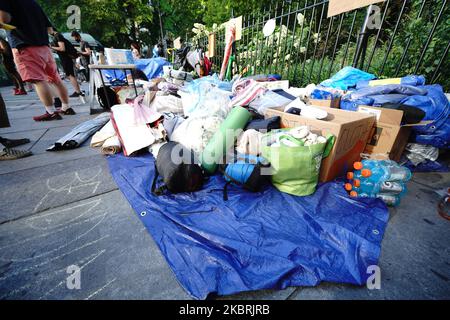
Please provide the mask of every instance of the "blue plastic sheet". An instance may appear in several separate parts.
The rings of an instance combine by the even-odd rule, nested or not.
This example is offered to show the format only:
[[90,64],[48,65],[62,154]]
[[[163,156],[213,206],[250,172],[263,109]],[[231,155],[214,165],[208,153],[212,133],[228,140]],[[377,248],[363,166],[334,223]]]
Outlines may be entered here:
[[[137,69],[141,70],[146,75],[149,80],[155,78],[163,76],[163,66],[172,64],[164,58],[159,57],[157,58],[145,59],[141,59],[135,60],[135,64]],[[107,80],[110,81],[114,79],[121,80],[125,80],[125,72],[118,70],[103,70],[102,73]],[[126,73],[129,74],[129,71]]]
[[154,174],[154,159],[150,154],[134,158],[127,158],[120,154],[108,157],[110,170],[117,184],[155,241],[182,286],[193,298],[204,299],[211,293],[226,295],[244,291],[264,289],[280,289],[290,286],[313,286],[325,281],[363,285],[367,279],[367,266],[377,264],[380,252],[380,246],[388,219],[388,210],[380,199],[353,199],[348,197],[341,183],[334,182],[320,185],[315,194],[307,197],[298,197],[279,192],[271,186],[266,186],[261,192],[255,193],[248,192],[239,187],[231,186],[228,190],[229,200],[225,202],[222,197],[225,181],[221,175],[212,176],[200,192],[159,196],[153,196],[150,189]]
[[[407,85],[416,86],[425,85],[425,77],[421,75],[406,75],[408,76],[401,77],[400,83],[403,85]],[[362,80],[364,81],[359,81],[356,86],[357,89],[359,89],[370,86],[369,85],[370,80]]]
[[359,81],[375,79],[375,75],[367,73],[358,69],[348,66],[342,69],[335,74],[329,79],[322,82],[321,85],[325,87],[330,87],[343,90],[347,90],[349,88],[355,87]]

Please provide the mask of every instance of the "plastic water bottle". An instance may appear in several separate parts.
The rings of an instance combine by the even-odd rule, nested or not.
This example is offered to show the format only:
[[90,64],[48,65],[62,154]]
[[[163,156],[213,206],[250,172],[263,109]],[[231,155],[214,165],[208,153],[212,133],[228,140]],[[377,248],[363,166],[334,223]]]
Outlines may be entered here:
[[[405,167],[399,165],[393,161],[387,160],[380,161],[372,160],[364,160],[361,162],[355,162],[354,166],[356,170],[360,170],[360,175],[366,179],[374,183],[384,181],[408,181],[412,175],[409,169]],[[359,172],[355,172],[353,176],[359,176]]]
[[399,196],[400,197],[404,195],[407,191],[407,188],[404,182],[394,181],[383,181],[379,186],[377,193],[382,193],[395,194]]
[[381,193],[377,195],[377,198],[381,199],[386,205],[391,206],[398,206],[400,202],[400,197],[397,195],[389,194],[385,194]]
[[388,160],[384,160],[386,161],[382,161],[382,163],[388,171],[389,173],[389,177],[385,180],[388,181],[406,181],[410,180],[412,175],[411,171],[407,168],[403,166],[398,165],[396,162]]
[[375,183],[364,179],[360,180],[356,178],[353,182],[353,185],[358,188],[359,188],[360,192],[375,196],[380,193],[384,193],[395,194],[401,196],[406,193],[406,187],[403,182],[391,181],[380,181]]

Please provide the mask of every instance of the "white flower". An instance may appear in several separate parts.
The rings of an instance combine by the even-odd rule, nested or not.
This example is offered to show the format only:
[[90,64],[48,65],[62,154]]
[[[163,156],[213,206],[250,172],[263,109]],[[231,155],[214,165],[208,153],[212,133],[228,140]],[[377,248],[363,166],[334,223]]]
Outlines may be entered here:
[[280,33],[282,38],[286,37],[288,34],[288,28],[286,26],[282,25],[280,29]]
[[285,57],[285,61],[288,61],[290,59],[291,55],[289,54],[288,53]]
[[200,30],[204,30],[205,28],[206,27],[202,24],[198,23],[194,23],[194,27]]
[[299,49],[300,53],[304,53],[306,51],[306,47],[300,47],[300,51]]
[[320,39],[319,33],[315,33],[314,35],[313,33],[313,40],[314,38],[313,42],[315,43],[317,43],[321,40]]
[[298,24],[302,26],[304,22],[305,18],[303,14],[299,13],[297,15],[297,22],[300,23]]

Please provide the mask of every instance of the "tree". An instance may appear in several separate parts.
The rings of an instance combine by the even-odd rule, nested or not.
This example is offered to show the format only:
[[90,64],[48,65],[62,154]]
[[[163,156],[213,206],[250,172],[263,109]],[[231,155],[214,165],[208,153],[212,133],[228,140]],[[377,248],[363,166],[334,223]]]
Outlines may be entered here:
[[145,42],[150,40],[151,36],[150,32],[153,18],[153,7],[148,5],[148,0],[38,0],[42,7],[49,17],[54,26],[60,31],[69,31],[66,25],[67,19],[69,16],[66,11],[68,6],[73,5],[79,6],[81,10],[81,31],[90,34],[105,45],[120,48],[127,47],[133,41]]

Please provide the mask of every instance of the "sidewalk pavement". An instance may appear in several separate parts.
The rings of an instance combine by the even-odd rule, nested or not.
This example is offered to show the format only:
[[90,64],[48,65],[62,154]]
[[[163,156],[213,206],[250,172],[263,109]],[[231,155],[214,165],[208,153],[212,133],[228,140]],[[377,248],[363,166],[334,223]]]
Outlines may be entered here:
[[[31,142],[18,148],[32,151],[34,155],[23,159],[0,162],[0,281],[0,299],[191,299],[179,284],[156,245],[112,179],[105,158],[86,143],[79,149],[57,152],[46,152],[46,148],[82,121],[95,117],[90,115],[88,105],[82,105],[78,98],[71,98],[71,104],[78,114],[74,116],[64,116],[64,120],[38,123],[32,120],[32,116],[42,114],[44,110],[34,92],[24,96],[12,96],[12,88],[0,88],[8,110],[11,127],[0,129],[0,136],[8,138],[29,138]],[[437,214],[436,206],[440,197],[435,191],[450,186],[450,173],[415,174],[408,186],[409,191],[399,208],[391,209],[391,218],[384,238],[380,261],[381,273],[381,290],[369,290],[364,287],[326,283],[313,288],[289,288],[278,291],[267,290],[240,294],[219,298],[252,299],[450,299],[450,223]],[[81,269],[81,289],[67,289],[67,267],[75,265]]]

